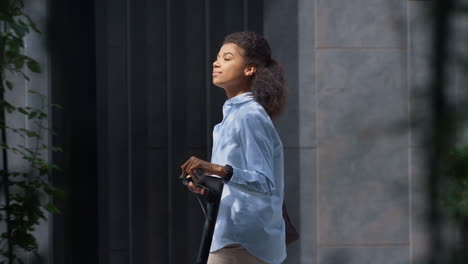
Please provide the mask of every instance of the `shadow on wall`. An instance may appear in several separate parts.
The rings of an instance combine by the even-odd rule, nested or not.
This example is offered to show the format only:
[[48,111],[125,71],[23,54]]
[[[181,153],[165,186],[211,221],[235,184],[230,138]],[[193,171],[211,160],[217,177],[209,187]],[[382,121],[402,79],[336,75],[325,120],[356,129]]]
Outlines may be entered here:
[[[464,178],[463,182],[468,182],[468,175],[462,175],[463,166],[453,166],[448,174],[446,168],[453,156],[454,151],[463,147],[463,142],[460,138],[460,134],[466,133],[465,129],[468,121],[466,114],[467,106],[466,95],[466,89],[461,86],[454,91],[450,89],[454,78],[451,71],[464,67],[465,73],[461,75],[466,77],[468,57],[465,51],[468,39],[467,30],[460,31],[459,24],[465,24],[465,30],[468,25],[468,5],[466,1],[456,0],[432,1],[432,9],[430,15],[432,19],[431,74],[428,86],[429,92],[428,101],[430,105],[429,124],[423,135],[426,166],[427,172],[425,176],[426,185],[425,196],[428,205],[427,218],[427,229],[429,233],[429,255],[426,263],[466,263],[468,259],[468,246],[465,238],[467,234],[467,220],[457,215],[448,224],[446,221],[451,205],[441,202],[455,194],[449,192],[468,192],[468,184],[465,184],[464,188],[457,190],[447,188],[450,180],[450,174],[454,174]],[[444,231],[448,225],[454,226],[459,234],[458,239],[444,237]],[[457,49],[457,44],[462,44],[463,50]],[[467,201],[462,198],[455,205]],[[468,210],[468,202],[462,210]]]

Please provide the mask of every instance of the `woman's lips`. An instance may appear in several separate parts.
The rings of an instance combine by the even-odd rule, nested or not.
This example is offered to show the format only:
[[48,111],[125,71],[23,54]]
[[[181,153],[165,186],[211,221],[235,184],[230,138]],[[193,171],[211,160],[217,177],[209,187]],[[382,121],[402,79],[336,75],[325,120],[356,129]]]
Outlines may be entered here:
[[213,71],[212,76],[216,76],[221,74],[221,72],[214,72]]

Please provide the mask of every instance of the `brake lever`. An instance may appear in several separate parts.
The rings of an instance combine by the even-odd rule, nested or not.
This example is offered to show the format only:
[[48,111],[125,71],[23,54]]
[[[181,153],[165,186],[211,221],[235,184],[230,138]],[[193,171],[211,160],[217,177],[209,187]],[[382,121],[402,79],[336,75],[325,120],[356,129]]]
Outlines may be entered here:
[[191,182],[193,183],[195,187],[200,188],[204,188],[204,186],[203,186],[198,183],[198,181],[194,180],[192,177],[186,178],[182,176],[180,176],[179,179],[180,182],[184,185],[188,187],[189,183]]

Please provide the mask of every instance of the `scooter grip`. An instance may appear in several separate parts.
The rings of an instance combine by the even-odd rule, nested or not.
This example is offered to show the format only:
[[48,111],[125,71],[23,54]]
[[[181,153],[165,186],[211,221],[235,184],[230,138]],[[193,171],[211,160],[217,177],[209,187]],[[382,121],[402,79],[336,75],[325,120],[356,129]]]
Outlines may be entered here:
[[211,191],[217,194],[221,194],[222,190],[223,184],[220,178],[210,176],[205,174],[203,170],[201,169],[196,169],[195,172],[196,175],[199,179],[199,184],[202,185]]

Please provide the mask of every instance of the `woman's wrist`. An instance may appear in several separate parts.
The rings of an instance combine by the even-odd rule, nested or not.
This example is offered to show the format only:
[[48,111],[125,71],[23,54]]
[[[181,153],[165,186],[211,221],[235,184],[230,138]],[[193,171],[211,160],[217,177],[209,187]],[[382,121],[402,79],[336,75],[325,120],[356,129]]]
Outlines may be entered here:
[[224,166],[220,165],[216,165],[216,175],[221,176],[219,177],[224,178],[227,174],[228,173],[225,168]]

